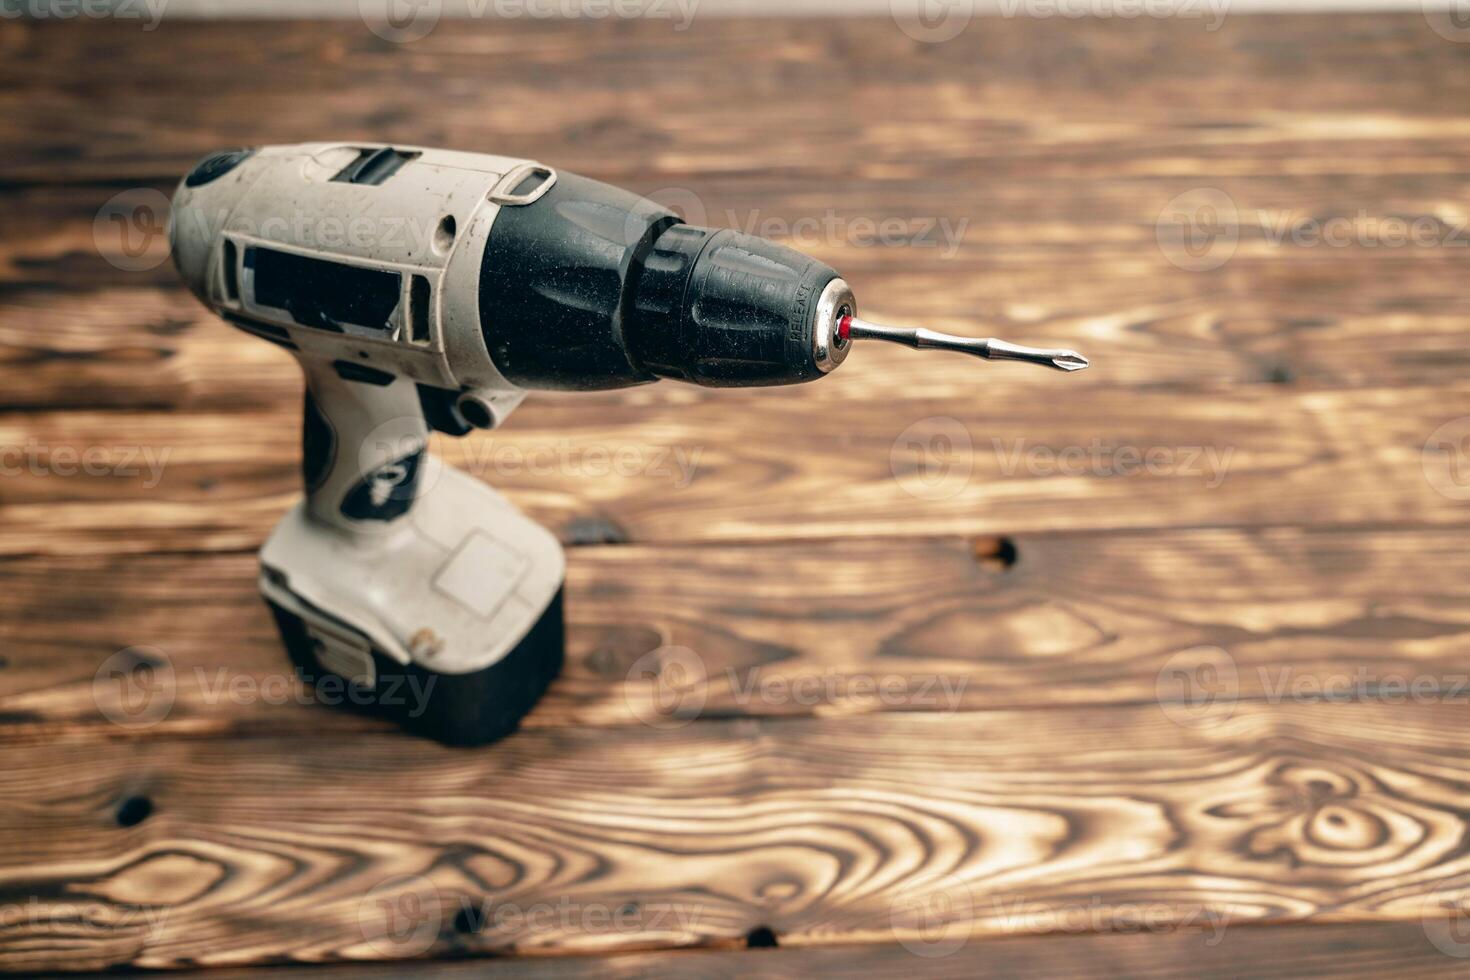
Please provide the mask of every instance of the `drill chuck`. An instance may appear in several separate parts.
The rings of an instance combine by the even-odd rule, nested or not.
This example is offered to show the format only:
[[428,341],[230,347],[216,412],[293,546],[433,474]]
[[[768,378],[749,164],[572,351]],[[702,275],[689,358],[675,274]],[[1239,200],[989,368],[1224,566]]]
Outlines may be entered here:
[[836,311],[844,304],[853,313],[850,290],[828,288],[839,279],[835,270],[788,247],[735,231],[691,226],[645,198],[565,172],[535,203],[502,210],[482,260],[479,303],[487,350],[506,380],[525,388],[576,389],[614,388],[668,378],[717,387],[793,384],[815,379],[839,364],[842,352],[834,346]]
[[835,328],[833,297],[840,296],[852,313],[852,294],[833,269],[784,246],[742,233],[677,224],[666,229],[656,241],[636,285],[630,343],[639,359],[656,375],[716,387],[792,384],[816,379],[840,363],[831,342]]

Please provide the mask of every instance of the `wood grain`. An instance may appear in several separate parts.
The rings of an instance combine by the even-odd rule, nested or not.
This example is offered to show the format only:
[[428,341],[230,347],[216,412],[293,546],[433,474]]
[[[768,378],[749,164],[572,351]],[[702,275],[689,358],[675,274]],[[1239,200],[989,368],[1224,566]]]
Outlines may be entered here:
[[[1217,174],[1463,172],[1460,160],[1425,147],[1431,140],[1470,140],[1461,109],[1470,90],[1461,47],[1437,37],[1415,13],[1343,18],[1328,32],[1315,17],[1229,17],[1213,32],[1200,21],[1166,18],[1056,20],[987,18],[950,44],[919,44],[886,18],[742,20],[697,18],[682,32],[670,21],[454,23],[409,46],[384,43],[358,23],[232,23],[228,30],[171,20],[150,34],[127,22],[5,24],[0,35],[0,115],[15,138],[4,140],[0,179],[34,182],[166,178],[215,145],[320,139],[327,131],[536,157],[550,142],[575,144],[562,166],[623,177],[653,164],[669,172],[778,172],[789,178],[920,176],[933,179],[982,171],[1064,178]],[[1390,141],[1381,157],[1362,154],[1364,134]],[[445,93],[426,112],[422,92]]]
[[[1187,388],[1205,393],[1232,385],[1300,383],[1332,387],[1372,387],[1454,382],[1464,376],[1465,356],[1458,326],[1470,312],[1470,301],[1450,287],[1460,254],[1399,263],[1346,261],[1325,276],[1292,273],[1289,262],[1235,259],[1225,275],[1184,273],[1157,257],[1157,272],[1138,275],[1099,255],[1082,262],[1067,256],[1037,254],[1029,270],[975,256],[935,269],[922,259],[890,255],[868,270],[855,269],[846,252],[833,258],[875,304],[872,314],[972,335],[992,335],[1085,348],[1095,367],[1068,379],[1070,390],[1104,386]],[[16,379],[0,396],[2,408],[179,407],[243,408],[286,405],[300,385],[286,354],[223,325],[180,289],[162,286],[93,288],[120,274],[93,256],[81,276],[92,284],[0,290],[0,361]],[[813,400],[902,398],[920,389],[949,397],[974,397],[978,388],[993,399],[1037,385],[1036,376],[1015,366],[978,367],[968,360],[885,349],[859,351],[832,377],[809,387]],[[652,389],[686,400],[700,392],[668,381]],[[1061,284],[1046,270],[1060,263],[1073,263],[1073,273]]]
[[1189,977],[1252,980],[1281,977],[1359,977],[1375,980],[1383,976],[1445,978],[1464,976],[1464,960],[1435,946],[1420,923],[1355,923],[1348,925],[1280,925],[1267,929],[1241,928],[1227,932],[1212,946],[1198,933],[1183,931],[1028,937],[987,937],[969,942],[945,957],[922,958],[898,944],[867,944],[859,946],[629,953],[609,956],[528,957],[479,960],[186,971],[170,974],[171,980],[378,980],[391,977],[412,980],[464,980],[487,977],[534,980],[587,977],[740,979],[755,976],[779,978],[903,976],[965,980],[978,977],[1038,978]]
[[1098,932],[1191,927],[1205,939],[1253,922],[1387,920],[1437,923],[1470,894],[1470,860],[1463,845],[1467,742],[1461,705],[1250,705],[1216,727],[1181,728],[1152,707],[876,716],[845,719],[713,722],[667,731],[584,728],[519,734],[488,753],[437,749],[399,735],[95,742],[3,749],[0,792],[25,802],[0,813],[0,886],[6,901],[30,908],[7,933],[9,970],[207,965],[457,953],[591,951],[738,943],[762,926],[787,946],[898,940],[927,949],[988,935]]
[[[1310,18],[1229,18],[1217,32],[1183,21],[1071,22],[1062,41],[1043,41],[1046,25],[1000,18],[948,45],[917,45],[887,20],[750,22],[700,19],[672,43],[669,23],[456,25],[413,45],[384,45],[358,24],[235,24],[228,40],[207,26],[173,21],[146,35],[127,23],[3,24],[0,102],[16,135],[0,167],[13,183],[0,191],[0,356],[33,377],[0,393],[0,405],[255,404],[291,386],[263,369],[269,355],[214,339],[167,263],[132,272],[102,262],[92,224],[108,197],[141,186],[164,191],[197,156],[224,143],[320,138],[324,131],[531,154],[703,213],[690,218],[774,232],[817,219],[837,228],[796,242],[844,271],[871,313],[969,332],[1084,347],[1099,367],[1068,384],[1215,385],[1298,378],[1331,385],[1401,384],[1462,377],[1467,358],[1457,330],[1470,302],[1456,286],[1462,261],[1467,131],[1459,124],[1461,51],[1415,16],[1347,18],[1325,38]],[[1158,224],[1173,198],[1206,186],[1234,199],[1244,224],[1235,256],[1223,268],[1199,273],[1172,266],[1158,244]],[[1314,222],[1362,214],[1370,221],[1426,219],[1443,225],[1444,247],[1304,247],[1269,242],[1260,222],[1280,214]],[[973,393],[973,365],[890,353],[815,389],[883,398],[934,383],[944,393]],[[859,222],[946,222],[957,238],[864,247]],[[412,92],[454,92],[428,113]],[[1013,384],[1005,371],[989,371],[985,390]],[[218,357],[237,357],[244,370],[223,377]],[[1353,65],[1352,85],[1325,65]],[[86,60],[86,77],[62,66]],[[37,318],[68,329],[36,330]]]
[[[856,287],[865,312],[893,321],[1084,349],[1095,369],[1068,379],[1069,390],[1099,385],[1200,388],[1293,381],[1330,386],[1405,385],[1459,380],[1467,363],[1458,326],[1470,312],[1470,299],[1454,287],[1470,236],[1454,216],[1470,188],[1463,177],[1409,177],[1377,182],[1331,178],[1252,178],[1212,183],[1235,200],[1243,227],[1229,262],[1206,272],[1177,267],[1174,246],[1161,247],[1159,223],[1174,198],[1202,185],[1198,179],[1056,181],[977,174],[973,180],[935,191],[913,181],[880,182],[874,192],[853,181],[815,191],[774,178],[705,177],[677,189],[647,173],[629,185],[688,212],[692,194],[701,202],[693,220],[770,232],[833,263]],[[0,395],[0,406],[259,405],[278,399],[294,382],[291,370],[269,370],[277,351],[226,328],[181,290],[158,236],[156,266],[140,271],[117,267],[116,227],[93,228],[98,213],[116,186],[0,191],[0,215],[17,233],[0,247],[0,361],[25,376]],[[973,362],[881,349],[853,357],[836,376],[812,387],[812,398],[900,398],[920,388],[953,397],[973,396],[978,383],[993,397],[1035,385],[1034,377],[1020,368],[991,367],[979,382]],[[1384,221],[1441,223],[1444,241],[1432,246],[1378,247],[1369,239],[1342,248],[1294,243],[1276,223],[1342,221],[1361,212],[1369,235]],[[875,243],[867,226],[894,221],[913,231]],[[948,231],[923,232],[937,221]]]
[[[426,976],[889,973],[939,975],[1460,975],[1470,874],[1466,852],[1467,565],[1459,434],[1424,447],[1468,403],[1463,275],[1470,47],[1441,39],[1411,15],[1229,18],[1217,31],[1186,20],[983,21],[951,44],[917,44],[887,19],[659,22],[454,24],[411,46],[381,43],[358,24],[0,23],[0,799],[0,970],[335,964],[307,976],[401,975],[405,956]],[[254,549],[297,493],[299,375],[283,353],[222,327],[180,290],[166,261],[132,269],[96,217],[114,194],[164,193],[197,156],[220,146],[329,135],[525,154],[654,196],[700,220],[784,237],[842,270],[873,317],[1084,349],[1095,368],[1067,380],[896,350],[861,352],[821,385],[742,394],[663,385],[610,395],[533,397],[502,432],[438,446],[569,542],[569,667],[521,733],[484,752],[446,751],[295,688],[254,586]],[[1239,212],[1239,240],[1218,268],[1192,272],[1160,234],[1174,199],[1203,187],[1222,192]],[[1445,234],[1429,246],[1305,245],[1272,237],[1284,221],[1429,222]],[[1103,462],[1062,473],[1043,452],[1097,446]],[[1117,449],[1169,454],[1163,467],[1120,472]],[[906,227],[886,245],[860,241],[862,221]],[[926,220],[951,230],[933,246],[905,238]],[[836,223],[803,241],[789,229],[813,218]],[[638,465],[599,472],[620,451]]]
[[[635,543],[759,540],[1251,525],[1342,526],[1402,521],[1447,526],[1465,522],[1459,443],[1430,437],[1460,417],[1470,384],[1409,389],[1230,389],[1203,400],[1166,390],[1066,389],[1066,376],[1044,374],[1004,401],[915,396],[900,401],[830,403],[810,398],[805,387],[711,394],[682,401],[679,388],[604,394],[546,394],[528,401],[504,429],[459,440],[435,439],[442,456],[502,490],[528,514],[573,540],[576,521],[610,522]],[[0,554],[75,554],[255,548],[299,494],[299,410],[294,404],[260,412],[77,412],[0,414],[5,482],[0,488],[0,513],[9,523]]]
[[[662,725],[700,718],[908,712],[1158,703],[1184,723],[1210,723],[1240,701],[1470,699],[1470,544],[1465,531],[1401,530],[1352,533],[1282,529],[1015,538],[1013,565],[1005,568],[994,540],[924,539],[726,547],[638,546],[572,549],[568,579],[570,636],[567,669],[525,724],[530,727]],[[0,563],[0,713],[2,742],[41,741],[84,734],[126,736],[386,731],[386,724],[322,706],[332,695],[295,683],[256,587],[253,554],[29,559]],[[166,711],[141,701],[118,728],[109,715],[134,664],[154,661],[160,674],[135,679],[168,701]]]

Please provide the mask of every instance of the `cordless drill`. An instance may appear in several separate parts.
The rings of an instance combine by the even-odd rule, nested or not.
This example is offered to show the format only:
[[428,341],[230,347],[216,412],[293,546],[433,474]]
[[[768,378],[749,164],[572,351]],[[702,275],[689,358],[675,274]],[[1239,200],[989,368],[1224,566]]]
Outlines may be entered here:
[[486,485],[427,454],[430,429],[456,436],[502,424],[530,389],[585,391],[629,387],[665,378],[714,387],[794,384],[820,378],[843,363],[854,340],[867,337],[1077,370],[1088,363],[1077,354],[880,326],[857,319],[853,293],[833,269],[782,245],[734,231],[692,226],[649,199],[530,160],[431,149],[358,143],[315,143],[224,151],[207,156],[183,179],[174,197],[169,232],[178,271],[200,301],[239,329],[293,352],[306,375],[302,469],[306,496],[281,521],[262,548],[259,583],[293,661],[308,681],[331,675],[351,686],[355,702],[393,716],[410,728],[450,744],[484,744],[512,731],[559,671],[564,655],[563,588],[565,561],[558,540]]

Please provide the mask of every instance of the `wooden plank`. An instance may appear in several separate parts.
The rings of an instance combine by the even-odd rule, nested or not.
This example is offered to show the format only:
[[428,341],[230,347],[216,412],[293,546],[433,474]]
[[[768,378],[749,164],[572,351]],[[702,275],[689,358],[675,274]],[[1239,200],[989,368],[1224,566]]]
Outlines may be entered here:
[[[754,546],[636,546],[572,549],[568,582],[569,649],[565,672],[526,722],[527,727],[679,725],[691,719],[1157,703],[1181,723],[1210,722],[1239,703],[1426,697],[1470,701],[1470,545],[1465,531],[1394,529],[1375,532],[1272,530],[1022,537],[1008,543],[1015,562],[1006,568],[995,542],[958,539],[858,540]],[[254,734],[384,731],[387,724],[325,706],[344,702],[341,692],[296,683],[256,588],[253,554],[24,559],[0,563],[0,709],[4,742],[46,741],[73,735]],[[144,662],[134,702],[119,701],[135,664]]]
[[1246,705],[1219,726],[1180,727],[1152,707],[704,723],[670,731],[577,729],[521,734],[487,751],[451,750],[395,735],[89,742],[4,749],[0,788],[23,803],[0,812],[0,889],[8,906],[29,909],[6,933],[8,970],[215,965],[477,953],[594,951],[731,943],[764,926],[786,947],[893,940],[927,949],[992,935],[1119,931],[1147,922],[1221,935],[1251,923],[1301,920],[1439,922],[1470,895],[1462,809],[1469,746],[1460,705]]
[[[1464,376],[1466,358],[1460,326],[1470,314],[1470,299],[1451,288],[1450,260],[1380,264],[1346,261],[1321,275],[1295,273],[1263,261],[1230,270],[1226,279],[1171,270],[1149,245],[1118,262],[1038,255],[1025,267],[978,258],[929,270],[900,256],[853,277],[877,301],[873,315],[974,335],[993,335],[1084,349],[1094,367],[1068,379],[1068,389],[1096,386],[1185,386],[1206,391],[1230,385],[1297,381],[1311,386],[1372,387],[1455,381]],[[250,408],[290,403],[300,386],[288,355],[222,324],[179,288],[161,286],[142,288],[27,288],[0,295],[0,361],[15,377],[0,399],[6,409],[187,407]],[[811,386],[807,398],[836,401],[899,398],[921,391],[962,394],[1020,391],[1038,384],[1035,374],[1010,366],[983,366],[963,358],[865,347],[830,378]],[[703,391],[667,382],[653,388],[657,397],[685,402]],[[1140,276],[1119,267],[1154,261],[1159,268]],[[1063,282],[1053,278],[1058,263],[1072,265]]]
[[69,291],[29,290],[0,299],[0,361],[13,383],[0,401],[11,409],[146,408],[239,408],[291,404],[300,398],[301,384],[295,362],[281,349],[254,341],[214,318],[181,289],[115,289]]
[[[1236,388],[1197,398],[1166,389],[1068,388],[1066,376],[1043,372],[1001,402],[928,391],[900,400],[830,404],[812,400],[807,387],[721,392],[680,402],[677,393],[546,394],[529,400],[504,429],[459,440],[435,439],[444,458],[497,486],[532,516],[574,540],[585,521],[610,522],[636,543],[757,540],[1252,525],[1359,525],[1398,521],[1452,526],[1465,521],[1459,470],[1434,432],[1457,419],[1470,385],[1393,389]],[[255,413],[72,412],[0,415],[5,477],[0,505],[9,527],[0,544],[4,555],[253,549],[299,494],[299,410],[292,405]]]
[[[399,113],[359,98],[366,82],[417,76],[413,91],[493,89],[507,107],[535,102],[534,127],[494,125],[501,138],[526,141],[494,149],[538,155],[702,212],[704,220],[777,233],[805,220],[837,223],[797,242],[840,266],[873,312],[956,329],[1085,347],[1101,367],[1070,384],[1253,381],[1297,377],[1333,384],[1397,383],[1462,375],[1466,357],[1456,329],[1470,300],[1454,289],[1462,248],[1291,247],[1265,240],[1273,214],[1318,221],[1365,212],[1370,220],[1435,219],[1453,239],[1465,185],[1466,135],[1455,131],[1453,54],[1415,18],[1349,19],[1350,31],[1318,32],[1309,18],[1233,19],[1213,34],[1185,21],[1068,25],[1086,42],[1052,65],[1025,21],[997,21],[948,45],[914,45],[888,22],[701,22],[670,49],[661,23],[624,24],[610,34],[528,22],[458,25],[411,46],[385,45],[353,25],[231,25],[244,41],[223,41],[205,26],[170,22],[176,58],[154,58],[153,37],[124,24],[5,24],[16,100],[47,119],[14,141],[40,185],[14,187],[0,197],[9,242],[0,248],[0,281],[12,287],[0,313],[0,343],[8,361],[27,366],[80,404],[231,404],[259,399],[269,352],[248,353],[236,378],[220,379],[212,340],[179,359],[165,334],[202,320],[192,303],[114,292],[74,299],[71,290],[175,285],[167,262],[140,272],[99,262],[92,226],[103,201],[141,181],[159,191],[204,150],[243,138],[255,119],[271,119],[270,139],[316,138],[367,112],[362,129],[383,136],[485,146],[443,120],[474,99],[448,99],[443,114]],[[1156,223],[1174,197],[1204,184],[1230,194],[1246,220],[1237,254],[1225,268],[1202,274],[1172,267],[1158,248]],[[738,115],[711,126],[709,92],[762,64],[800,81],[769,102],[741,99]],[[972,389],[971,365],[924,358],[912,367],[869,371],[867,398],[910,389],[933,374],[944,388]],[[1281,39],[1362,66],[1364,83],[1347,89],[1320,77],[1304,88],[1302,62],[1282,56]],[[890,247],[863,247],[859,222],[943,222],[963,235]],[[678,72],[639,74],[609,89],[606,68],[654,51],[712,84],[692,89]],[[256,34],[272,53],[270,71],[252,74],[221,55]],[[843,117],[871,122],[825,138],[846,140],[844,152],[812,152],[812,123]],[[1445,69],[1435,86],[1404,86],[1402,60],[1383,57],[1388,48]],[[633,85],[651,105],[649,134],[617,122]],[[52,98],[86,101],[87,110],[51,111],[18,81],[53,81]],[[105,47],[112,56],[84,80],[57,66]],[[10,405],[44,405],[46,386],[23,382],[4,395]],[[59,120],[98,116],[84,148],[58,130]],[[861,79],[835,69],[830,45],[865,59]],[[221,112],[214,136],[196,127],[183,137],[178,120]],[[584,99],[556,98],[590,70],[601,80]],[[48,183],[67,173],[106,181],[82,190]],[[1137,72],[1139,35],[1156,38],[1146,73]],[[1100,90],[1098,80],[1126,67],[1127,91]],[[1221,154],[1271,154],[1267,162],[1222,164]],[[300,104],[303,84],[341,97]],[[186,88],[164,81],[186,69],[200,81]],[[869,102],[899,98],[905,111],[888,114]],[[92,164],[95,142],[111,150],[104,170]],[[353,65],[354,86],[341,87],[342,64]],[[964,101],[931,96],[964,85]],[[235,97],[250,101],[250,113],[224,108]],[[55,341],[37,323],[65,325]],[[800,153],[772,141],[799,136]],[[262,110],[274,98],[292,111]],[[476,106],[473,126],[492,117]],[[161,161],[138,172],[131,160]],[[65,141],[48,151],[34,140]]]
[[[706,171],[779,170],[806,175],[983,172],[1072,178],[1119,172],[1138,176],[1299,171],[1334,173],[1459,172],[1470,133],[1461,111],[1470,90],[1457,47],[1431,32],[1419,13],[1344,18],[1329,32],[1313,17],[1226,18],[1216,31],[1191,18],[1069,19],[1063,42],[1048,19],[990,18],[947,44],[919,44],[887,18],[736,20],[697,17],[681,32],[668,20],[551,23],[531,20],[454,23],[411,45],[385,44],[356,22],[210,25],[169,21],[156,32],[142,32],[135,21],[0,24],[0,119],[6,120],[0,179],[32,181],[163,178],[217,146],[321,138],[324,133],[355,133],[534,157],[550,143],[575,144],[569,169],[672,167]],[[1420,150],[1425,138],[1461,140],[1458,159]],[[1387,160],[1362,155],[1364,137],[1384,141]],[[424,93],[436,93],[433,113],[424,112]]]
[[[728,227],[783,240],[823,258],[863,285],[863,277],[901,263],[913,277],[953,275],[958,294],[917,297],[959,315],[975,316],[977,304],[1013,311],[1018,323],[1036,321],[1026,304],[1059,302],[1034,284],[1045,281],[1051,290],[1091,287],[1104,302],[1116,294],[1136,297],[1154,275],[1173,280],[1163,297],[1179,298],[1191,283],[1230,287],[1234,282],[1183,251],[1174,228],[1159,228],[1197,200],[1180,196],[1210,188],[1229,196],[1235,213],[1211,216],[1235,233],[1200,227],[1199,234],[1220,234],[1219,256],[1249,267],[1279,304],[1301,301],[1271,275],[1283,261],[1307,288],[1316,285],[1307,274],[1331,275],[1387,301],[1396,297],[1348,274],[1355,262],[1400,275],[1462,257],[1470,237],[1456,204],[1465,196],[1470,177],[1459,171],[1366,176],[1326,174],[1099,176],[1085,181],[987,173],[978,162],[971,173],[943,177],[925,173],[823,179],[774,169],[754,173],[691,172],[665,173],[649,162],[625,174],[600,165],[576,170],[650,197],[696,223]],[[0,187],[0,214],[7,222],[7,239],[0,247],[0,285],[78,289],[120,286],[177,286],[166,250],[167,199],[191,161],[165,176],[142,182]],[[147,208],[127,230],[99,213],[111,200]],[[1433,158],[1461,159],[1465,147],[1440,141],[1424,148]],[[536,156],[571,170],[564,143],[545,146]],[[980,291],[954,271],[983,275],[1007,272]],[[1450,301],[1457,297],[1426,275],[1421,287]],[[1383,160],[1382,148],[1369,139],[1358,151],[1368,159]],[[1032,276],[1013,287],[1009,274]],[[1414,297],[1397,297],[1408,312]],[[1341,303],[1325,288],[1321,299]],[[1411,234],[1408,223],[1429,222]],[[1088,271],[1102,265],[1112,277]]]
[[[703,220],[776,233],[822,224],[796,240],[849,275],[870,312],[948,328],[1084,347],[1100,367],[1068,384],[1217,384],[1296,378],[1324,384],[1395,384],[1462,376],[1467,359],[1458,331],[1470,300],[1457,289],[1468,133],[1458,131],[1455,53],[1414,17],[1344,19],[1345,31],[1321,32],[1310,18],[1233,18],[1216,33],[1182,21],[1069,24],[1067,57],[1053,57],[1041,23],[998,20],[947,45],[915,45],[886,21],[701,22],[669,47],[666,23],[620,24],[611,32],[532,22],[460,24],[411,46],[384,45],[354,24],[232,24],[228,41],[205,25],[168,23],[174,57],[157,59],[153,36],[124,23],[5,24],[2,99],[15,100],[17,185],[1,192],[0,358],[26,373],[0,397],[6,405],[251,405],[291,386],[268,369],[273,353],[214,339],[192,300],[180,300],[167,262],[141,271],[100,262],[93,224],[106,198],[142,185],[161,191],[205,149],[251,136],[255,120],[269,119],[269,139],[316,138],[357,118],[362,133],[483,147],[489,113],[472,95],[488,89],[518,124],[491,123],[500,151],[533,154],[661,198]],[[1210,273],[1176,268],[1159,248],[1157,222],[1176,196],[1205,185],[1231,195],[1245,224],[1234,259]],[[1445,247],[1299,247],[1268,240],[1276,216],[1316,222],[1365,214],[1368,222],[1421,219],[1441,223]],[[883,398],[933,384],[943,391],[972,392],[974,366],[941,358],[853,362],[816,396]],[[710,102],[738,74],[743,93],[756,66],[788,78],[778,98]],[[393,109],[399,90],[454,92],[437,113]],[[1351,84],[1303,66],[1302,50],[1360,67]],[[270,53],[270,69],[242,68],[223,55],[254,38]],[[860,228],[896,219],[908,228],[890,247],[869,247]],[[1405,52],[1411,54],[1435,85],[1404,85]],[[648,129],[629,128],[622,115],[635,89]],[[627,66],[654,52],[669,71],[628,73]],[[577,99],[563,98],[590,71],[599,82]],[[65,176],[103,181],[83,189],[52,183]],[[987,389],[1011,384],[1005,372],[986,372]],[[88,128],[85,141],[65,132],[74,118]],[[1131,84],[1114,92],[1103,81],[1117,72]],[[229,375],[219,358],[237,356],[240,370]],[[327,94],[303,106],[302,86]],[[86,79],[64,66],[88,58]],[[1138,71],[1138,46],[1148,46],[1147,72]]]
[[[1175,21],[1054,25],[1002,18],[950,45],[916,45],[887,22],[699,22],[674,45],[667,24],[470,24],[406,47],[381,44],[356,25],[165,25],[167,52],[131,24],[0,24],[0,300],[0,360],[13,376],[0,408],[64,410],[0,415],[0,445],[24,455],[0,487],[6,561],[0,564],[0,782],[18,802],[0,813],[0,964],[15,970],[714,947],[719,951],[512,963],[518,972],[802,974],[879,967],[901,973],[1447,973],[1462,965],[1457,921],[1470,881],[1464,845],[1464,546],[1452,460],[1423,457],[1425,440],[1465,400],[1460,251],[1276,245],[1249,223],[1230,262],[1208,273],[1177,268],[1158,245],[1156,223],[1173,196],[1201,185],[1223,189],[1246,215],[1458,217],[1466,193],[1463,53],[1408,17],[1230,19],[1219,33]],[[957,252],[854,243],[850,224],[809,247],[849,275],[873,315],[1084,348],[1101,367],[1054,390],[1042,378],[905,354],[854,360],[838,379],[795,392],[711,393],[669,386],[593,398],[537,397],[503,434],[445,447],[571,541],[631,538],[637,545],[572,551],[572,663],[525,733],[484,752],[450,752],[316,704],[272,703],[283,661],[253,586],[253,548],[295,492],[298,378],[283,355],[214,324],[177,290],[167,264],[136,272],[107,263],[92,223],[107,196],[175,175],[203,150],[243,140],[313,138],[344,132],[533,155],[641,190],[690,189],[712,224],[931,217],[968,222]],[[1008,472],[1004,446],[1083,447],[1231,450],[1229,472],[1104,473]],[[175,702],[153,728],[111,725],[94,695],[154,656],[164,654]],[[661,713],[641,665],[685,668],[687,649],[709,681]],[[910,422],[923,443],[955,417],[973,452],[904,455]],[[632,450],[644,466],[629,476],[588,473],[587,450]],[[948,497],[914,477],[965,457],[974,472]],[[655,453],[700,450],[691,484],[652,470]],[[103,450],[101,473],[66,476],[65,450]],[[854,680],[906,680],[898,702],[865,696]],[[488,453],[551,451],[551,472]],[[431,928],[384,935],[391,912]],[[768,931],[785,949],[736,952]],[[931,961],[935,930],[961,947]],[[1344,925],[1244,929],[1304,918]]]
[[[1068,381],[1070,388],[1089,385],[1222,385],[1298,379],[1311,384],[1369,386],[1459,379],[1468,363],[1459,327],[1470,312],[1470,298],[1454,288],[1470,233],[1457,233],[1454,218],[1428,246],[1377,247],[1372,238],[1384,221],[1443,221],[1470,192],[1470,177],[1418,176],[1378,181],[1282,177],[1214,182],[1235,201],[1243,227],[1229,262],[1203,272],[1172,263],[1180,256],[1160,245],[1158,223],[1173,198],[1201,185],[1197,178],[1068,182],[986,176],[934,186],[916,178],[823,184],[766,177],[695,176],[673,191],[645,172],[629,185],[689,212],[693,194],[700,200],[693,220],[763,231],[815,253],[845,273],[874,317],[1084,349],[1095,368]],[[275,350],[224,328],[180,288],[161,239],[164,215],[155,216],[154,266],[140,270],[124,260],[117,226],[93,229],[99,209],[116,188],[44,188],[0,193],[0,214],[14,234],[0,248],[0,361],[22,376],[0,396],[0,405],[22,407],[165,405],[243,406],[269,402],[291,384],[290,372],[274,372]],[[946,357],[885,350],[853,357],[838,376],[812,389],[819,398],[890,398],[919,389],[964,393],[1027,386],[1033,376]],[[1346,220],[1362,211],[1365,237],[1346,248],[1293,244],[1285,226]],[[868,229],[890,221],[909,229],[877,243]],[[144,237],[129,231],[131,245],[142,248]]]
[[1208,933],[1142,930],[1134,934],[1091,934],[977,939],[942,957],[924,957],[893,943],[785,949],[650,952],[590,957],[533,957],[299,967],[243,968],[172,973],[171,980],[467,980],[474,978],[549,980],[556,978],[744,978],[755,976],[778,978],[908,976],[962,980],[981,977],[1036,978],[1192,977],[1225,980],[1264,980],[1287,976],[1301,978],[1462,977],[1464,958],[1433,943],[1422,924],[1361,922],[1348,925],[1291,925],[1231,930],[1211,945]]

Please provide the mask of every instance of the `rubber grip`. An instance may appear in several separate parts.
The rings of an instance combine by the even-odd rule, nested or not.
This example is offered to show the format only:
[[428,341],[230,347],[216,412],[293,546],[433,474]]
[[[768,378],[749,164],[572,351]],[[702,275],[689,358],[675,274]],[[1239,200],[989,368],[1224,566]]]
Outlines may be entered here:
[[427,456],[427,430],[416,385],[406,378],[362,369],[353,363],[302,357],[301,362],[307,382],[303,421],[303,476],[309,513],[314,520],[351,532],[384,533],[409,512],[421,491]]

